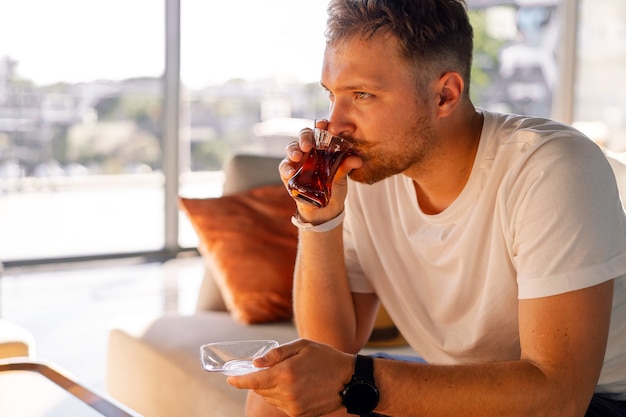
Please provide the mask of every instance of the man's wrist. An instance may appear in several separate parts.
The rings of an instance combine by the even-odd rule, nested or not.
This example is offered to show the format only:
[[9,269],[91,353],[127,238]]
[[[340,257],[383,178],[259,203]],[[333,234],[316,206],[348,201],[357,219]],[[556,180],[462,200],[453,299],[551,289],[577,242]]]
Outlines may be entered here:
[[343,406],[346,407],[347,413],[362,416],[370,416],[379,403],[380,395],[374,379],[374,362],[372,357],[357,354],[355,357],[354,373],[350,382],[346,384],[340,394]]
[[345,211],[342,211],[339,215],[334,218],[327,221],[316,225],[302,221],[298,213],[297,212],[292,216],[291,221],[293,225],[297,227],[301,231],[309,231],[318,233],[325,232],[332,230],[336,228],[342,224],[345,217]]

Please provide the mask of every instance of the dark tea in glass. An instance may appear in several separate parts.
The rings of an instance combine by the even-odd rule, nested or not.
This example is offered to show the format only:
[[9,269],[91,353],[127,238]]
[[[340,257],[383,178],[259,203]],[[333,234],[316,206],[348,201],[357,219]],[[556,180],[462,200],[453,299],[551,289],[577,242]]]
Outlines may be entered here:
[[294,198],[302,202],[318,207],[325,207],[330,200],[333,180],[339,166],[345,157],[350,154],[352,144],[339,136],[335,136],[325,130],[314,128],[315,147],[305,156],[304,164],[288,182],[289,191]]

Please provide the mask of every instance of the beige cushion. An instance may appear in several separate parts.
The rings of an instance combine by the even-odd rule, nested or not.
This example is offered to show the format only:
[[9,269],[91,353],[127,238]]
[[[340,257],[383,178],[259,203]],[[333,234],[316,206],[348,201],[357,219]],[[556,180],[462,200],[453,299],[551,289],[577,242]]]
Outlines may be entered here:
[[271,184],[282,184],[279,174],[278,167],[282,158],[257,155],[238,154],[229,159],[224,167],[225,179],[223,190],[223,195],[228,195],[243,192],[258,187]]
[[216,282],[215,277],[217,273],[213,271],[214,267],[213,263],[206,249],[200,244],[197,248],[204,261],[204,273],[198,293],[196,304],[196,312],[209,311],[228,311],[219,287]]

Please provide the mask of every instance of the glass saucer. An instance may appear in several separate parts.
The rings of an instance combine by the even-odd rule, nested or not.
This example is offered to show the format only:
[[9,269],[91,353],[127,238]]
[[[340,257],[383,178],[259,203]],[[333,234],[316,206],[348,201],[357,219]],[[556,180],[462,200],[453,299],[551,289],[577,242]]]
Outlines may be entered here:
[[262,356],[270,350],[280,345],[274,340],[246,340],[244,341],[238,341],[220,342],[207,344],[200,347],[200,353],[203,370],[210,372],[220,372],[229,376],[238,375],[242,375],[258,371],[267,368],[257,368],[252,363],[255,358]]

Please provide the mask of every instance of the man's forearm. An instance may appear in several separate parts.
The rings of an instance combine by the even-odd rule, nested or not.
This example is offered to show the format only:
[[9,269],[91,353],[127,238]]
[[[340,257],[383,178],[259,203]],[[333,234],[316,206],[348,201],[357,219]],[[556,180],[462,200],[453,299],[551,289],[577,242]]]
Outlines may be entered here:
[[343,351],[354,351],[359,348],[355,342],[356,328],[355,312],[345,270],[343,251],[342,228],[338,227],[330,231],[321,233],[311,232],[301,232],[299,236],[299,247],[294,280],[294,306],[295,320],[300,337],[318,341],[329,344]]
[[387,415],[400,416],[427,415],[431,417],[438,417],[462,415],[468,417],[499,416],[524,417],[554,415],[562,417],[583,417],[592,392],[578,392],[575,387],[576,383],[554,375],[547,375],[536,366],[528,361],[515,361],[487,364],[440,366],[434,365],[412,364],[381,359],[376,359],[374,368],[376,381],[380,390],[381,398],[377,412]]

